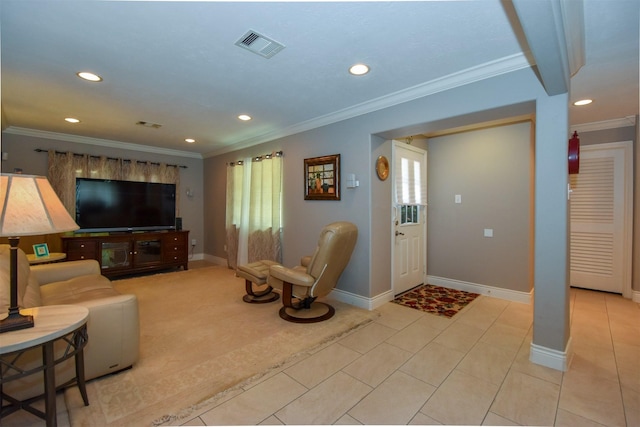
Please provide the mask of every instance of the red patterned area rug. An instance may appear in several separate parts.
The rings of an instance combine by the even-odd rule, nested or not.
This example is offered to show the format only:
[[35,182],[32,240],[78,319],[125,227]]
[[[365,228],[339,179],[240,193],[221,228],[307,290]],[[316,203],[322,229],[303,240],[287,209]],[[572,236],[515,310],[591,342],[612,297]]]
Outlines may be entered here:
[[446,288],[427,284],[406,292],[396,297],[392,302],[426,312],[450,318],[456,314],[479,296],[479,294]]

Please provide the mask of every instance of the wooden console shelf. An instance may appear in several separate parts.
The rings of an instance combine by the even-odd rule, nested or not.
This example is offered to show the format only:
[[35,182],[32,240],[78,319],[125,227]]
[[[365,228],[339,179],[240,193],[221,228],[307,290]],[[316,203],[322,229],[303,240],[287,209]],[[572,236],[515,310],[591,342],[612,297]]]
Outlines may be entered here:
[[183,267],[184,270],[188,270],[188,237],[189,231],[160,231],[156,232],[128,233],[105,235],[86,235],[62,236],[62,246],[68,260],[95,259],[100,263],[102,274],[109,277],[132,274],[162,269]]

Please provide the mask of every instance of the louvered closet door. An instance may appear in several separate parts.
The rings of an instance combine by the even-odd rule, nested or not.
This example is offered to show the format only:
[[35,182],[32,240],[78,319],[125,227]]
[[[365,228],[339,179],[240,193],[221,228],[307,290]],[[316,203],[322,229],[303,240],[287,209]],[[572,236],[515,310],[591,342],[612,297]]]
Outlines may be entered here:
[[581,149],[579,174],[569,176],[572,190],[570,201],[571,240],[570,260],[571,264],[570,277],[571,286],[617,293],[622,293],[623,276],[624,228],[624,150],[590,150],[588,146]]

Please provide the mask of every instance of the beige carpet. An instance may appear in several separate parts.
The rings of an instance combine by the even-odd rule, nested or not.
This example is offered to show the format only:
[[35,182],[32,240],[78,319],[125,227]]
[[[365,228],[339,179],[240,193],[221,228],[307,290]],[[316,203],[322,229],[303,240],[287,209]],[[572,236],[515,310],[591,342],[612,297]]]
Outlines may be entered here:
[[139,300],[141,331],[141,357],[133,369],[91,381],[87,384],[90,406],[84,407],[76,386],[64,392],[72,426],[111,426],[148,425],[186,421],[192,408],[209,398],[252,377],[261,375],[291,359],[372,320],[378,314],[332,301],[337,313],[331,320],[314,324],[295,324],[284,321],[277,315],[282,302],[258,305],[243,303],[244,280],[235,276],[234,272],[222,267],[209,267],[198,269],[120,280],[113,283],[120,292],[137,294]]

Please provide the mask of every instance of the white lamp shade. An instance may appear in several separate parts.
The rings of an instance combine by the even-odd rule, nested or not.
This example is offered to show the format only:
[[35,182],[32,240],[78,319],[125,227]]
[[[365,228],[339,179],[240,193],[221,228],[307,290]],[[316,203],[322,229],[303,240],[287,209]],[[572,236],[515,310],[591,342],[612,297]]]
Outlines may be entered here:
[[23,236],[48,234],[76,230],[80,227],[73,220],[45,177],[39,176],[16,174],[1,174],[0,179],[0,236]]

